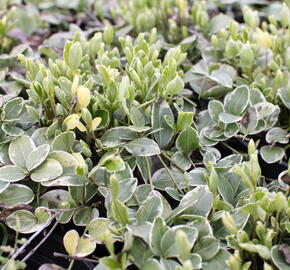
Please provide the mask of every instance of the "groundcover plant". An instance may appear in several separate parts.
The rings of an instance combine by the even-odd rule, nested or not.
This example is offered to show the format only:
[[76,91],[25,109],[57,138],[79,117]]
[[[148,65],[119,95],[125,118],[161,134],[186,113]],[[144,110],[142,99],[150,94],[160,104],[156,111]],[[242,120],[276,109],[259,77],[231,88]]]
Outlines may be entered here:
[[4,270],[30,269],[49,270],[76,269],[112,270],[116,269],[167,270],[190,270],[194,269],[215,270],[290,270],[290,163],[289,158],[290,116],[290,1],[244,0],[110,0],[1,0],[0,5],[0,264]]

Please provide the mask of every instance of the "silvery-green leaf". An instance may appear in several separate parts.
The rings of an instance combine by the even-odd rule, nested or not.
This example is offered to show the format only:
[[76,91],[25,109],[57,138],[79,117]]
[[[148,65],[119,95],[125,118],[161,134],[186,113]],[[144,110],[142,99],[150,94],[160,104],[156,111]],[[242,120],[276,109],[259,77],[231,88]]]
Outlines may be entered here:
[[181,132],[177,138],[176,143],[176,148],[180,151],[184,153],[190,153],[195,150],[199,147],[199,137],[197,131],[191,127],[189,127],[187,128]]
[[6,218],[6,223],[9,227],[10,228],[16,231],[18,231],[22,233],[30,232],[37,224],[37,221],[34,215],[30,212],[26,210],[19,210],[14,212]]
[[193,251],[201,256],[203,261],[208,261],[211,259],[218,253],[220,246],[219,242],[215,237],[211,236],[204,236],[206,237],[202,237],[195,245]]
[[218,123],[219,118],[219,114],[223,112],[224,112],[224,108],[223,103],[217,100],[211,100],[208,105],[208,112],[213,122]]
[[235,123],[241,120],[242,118],[242,116],[239,116],[231,114],[226,112],[223,112],[219,114],[218,117],[220,121],[226,124],[233,123]]
[[272,247],[271,252],[271,259],[275,265],[279,270],[286,270],[290,268],[290,266],[287,262],[286,263],[285,256],[281,250],[279,248],[281,247],[278,245],[276,245]]
[[136,178],[130,178],[122,180],[118,183],[120,183],[120,191],[118,197],[119,200],[125,203],[126,202],[130,199],[135,192],[137,187],[138,182]]
[[[176,164],[177,165],[183,169],[186,170],[188,170],[191,166],[190,159],[189,161],[188,157],[181,152],[179,151],[177,151],[171,158]],[[173,166],[175,165],[173,164],[172,164]]]
[[4,105],[2,114],[1,115],[2,119],[6,121],[10,121],[18,119],[20,116],[20,112],[22,111],[23,105],[23,99],[19,97],[18,97],[9,101]]
[[28,187],[24,185],[16,184],[10,184],[4,191],[0,193],[0,201],[6,205],[10,206],[14,206],[18,204],[27,204],[34,200],[34,194],[32,190]]
[[230,138],[236,135],[239,131],[239,127],[238,123],[229,123],[231,124],[227,124],[224,132],[224,135],[226,138]]
[[78,165],[79,164],[77,160],[73,155],[68,153],[64,151],[54,151],[50,153],[49,158],[55,159],[56,160],[60,163],[63,168],[70,167],[74,167]]
[[26,168],[26,160],[29,154],[36,148],[33,141],[31,140],[29,136],[24,135],[19,137],[18,137],[13,141],[10,143],[9,150],[9,156],[11,161],[16,165],[22,168]]
[[141,270],[151,270],[153,269],[156,270],[154,269],[159,270],[164,270],[164,269],[156,259],[151,258],[149,259],[142,265]]
[[287,144],[289,141],[288,135],[287,131],[279,127],[275,127],[268,131],[266,135],[266,141],[270,144],[275,143],[273,142],[278,142],[283,144]]
[[175,237],[177,230],[181,230],[186,233],[191,248],[193,247],[198,236],[198,232],[197,229],[192,227],[183,225],[178,225],[180,226],[175,226],[171,228],[165,232],[161,239],[161,250],[164,258],[179,256],[175,246]]
[[177,201],[180,201],[182,199],[182,195],[178,192],[179,191],[175,189],[170,187],[166,187],[168,188],[165,188],[166,193],[172,198]]
[[163,236],[168,229],[164,220],[160,217],[156,217],[153,222],[153,223],[150,235],[149,244],[154,254],[158,256],[162,256],[161,244],[161,240]]
[[[170,176],[168,172],[165,168],[163,168],[155,172],[152,178],[153,183],[156,188],[161,190],[165,190],[166,187],[169,187],[176,188],[176,187]],[[169,169],[176,182],[180,187],[184,187],[186,184],[186,180],[184,174],[179,171]]]
[[25,178],[26,176],[25,171],[21,168],[17,166],[13,165],[5,165],[7,166],[0,167],[0,180],[7,182],[16,182],[21,180]]
[[31,179],[36,182],[39,182],[51,180],[56,178],[62,174],[63,173],[63,169],[59,162],[56,160],[50,158],[44,161],[39,167],[34,170],[33,171],[31,175]]
[[267,102],[262,102],[254,105],[252,106],[257,110],[258,116],[258,120],[262,119],[270,115],[274,112],[276,106],[271,103]]
[[278,95],[282,101],[285,106],[289,109],[290,109],[290,91],[288,89],[284,88],[279,88],[278,91]]
[[73,216],[73,221],[75,225],[80,226],[86,226],[90,221],[95,219],[98,218],[99,214],[98,210],[95,208],[87,207],[85,207],[81,209],[76,211],[75,212]]
[[208,171],[206,169],[202,168],[196,168],[192,170],[188,173],[188,184],[191,186],[207,185],[204,175],[208,173]]
[[253,107],[251,107],[245,112],[241,120],[240,125],[241,132],[246,135],[249,134],[253,133],[257,128],[257,126],[259,123],[258,118],[258,114],[257,110]]
[[3,181],[0,180],[0,194],[5,190],[8,188],[9,184],[9,182]]
[[269,129],[273,127],[277,122],[278,121],[281,109],[280,108],[278,105],[276,105],[274,110],[273,113],[272,113],[266,117],[264,119],[266,123],[266,128]]
[[44,144],[44,145],[38,147],[34,150],[27,156],[26,163],[26,167],[28,171],[30,171],[34,169],[44,162],[49,153],[50,147],[48,144]]
[[62,133],[55,137],[53,141],[52,140],[52,145],[51,145],[53,150],[60,150],[65,151],[71,153],[73,152],[73,145],[75,141],[75,133],[71,131],[67,131],[67,132]]
[[203,262],[203,264],[202,269],[205,270],[230,270],[230,269],[226,263],[226,262],[232,254],[221,248],[219,251],[213,258],[206,262]]
[[25,132],[22,129],[10,123],[6,123],[8,122],[2,124],[2,128],[5,133],[10,136],[19,136],[23,134]]
[[140,156],[143,157],[156,155],[160,154],[160,150],[158,144],[152,140],[147,138],[140,138],[142,139],[137,139],[126,144],[125,147],[128,152],[136,156]]
[[240,164],[242,160],[243,159],[241,155],[237,154],[233,154],[228,156],[227,156],[224,158],[220,160],[219,161],[217,164],[216,168],[222,169],[223,167],[223,169],[231,167],[236,164]]
[[163,206],[161,198],[158,196],[152,196],[152,197],[145,201],[140,207],[137,212],[136,217],[137,221],[139,222],[146,221],[151,222],[153,221],[155,217],[161,216],[163,211]]
[[152,225],[152,223],[151,222],[143,221],[142,222],[138,222],[134,224],[127,224],[127,228],[131,231],[133,236],[141,238],[144,242],[148,244],[149,243],[150,233]]
[[258,103],[265,102],[266,100],[263,94],[259,89],[253,88],[252,90],[251,88],[250,95],[250,101],[251,105],[257,104]]
[[180,264],[176,261],[172,259],[169,259],[161,258],[160,262],[163,268],[163,269],[170,270],[176,270],[178,266],[179,268],[180,266]]
[[105,132],[101,139],[102,142],[105,147],[114,147],[122,144],[129,141],[134,140],[138,138],[138,134],[134,131],[131,129],[127,127],[115,127]]
[[233,81],[230,75],[225,72],[225,71],[217,69],[218,70],[214,70],[209,77],[211,79],[224,86],[228,88],[232,88],[233,82]]
[[[240,208],[237,208],[230,211],[230,212],[237,226],[238,230],[242,230],[246,225],[248,221],[250,214]],[[218,216],[216,220],[213,221],[212,225],[214,233],[215,236],[220,239],[224,239],[226,236],[230,234],[228,230],[225,227],[222,221],[221,216]]]
[[227,140],[227,137],[224,136],[224,130],[221,129],[217,126],[212,125],[203,129],[203,134],[207,139],[215,141],[222,141]]
[[94,238],[95,241],[99,244],[101,244],[102,243],[104,239],[103,234],[106,230],[109,230],[110,226],[110,219],[99,217],[101,218],[97,218],[91,221],[90,222],[87,226],[88,232],[90,236]]
[[196,188],[188,192],[182,199],[180,203],[180,206],[187,205],[189,201],[194,202],[191,206],[187,211],[191,213],[192,214],[203,216],[207,216],[209,213],[211,209],[213,201],[213,196],[211,192],[209,191],[207,186],[197,186]]
[[283,171],[279,174],[278,179],[279,184],[285,189],[289,188],[287,187],[290,186],[290,175],[288,174],[288,170],[284,170],[286,171]]
[[248,87],[249,86],[243,85],[238,87],[233,91],[227,94],[225,98],[224,103],[226,110],[228,113],[233,114],[239,116],[245,111],[249,103],[250,97],[250,91]]
[[262,157],[266,162],[271,164],[272,163],[278,162],[279,160],[283,159],[284,155],[285,155],[285,151],[282,147],[276,146],[271,146],[267,145],[262,147],[261,146],[260,153]]
[[170,127],[165,119],[165,117],[173,119],[173,114],[171,109],[165,100],[161,99],[154,103],[152,110],[151,119],[151,121],[153,130],[161,129],[163,129],[159,131],[154,133],[154,137],[159,146],[162,148],[169,144],[172,138],[174,133],[172,128]]
[[75,167],[74,166],[72,167],[64,167],[63,169],[63,173],[58,177],[54,179],[46,181],[42,181],[41,185],[49,187],[58,186],[63,186],[74,187],[83,186],[83,178],[80,176],[76,175],[75,171]]

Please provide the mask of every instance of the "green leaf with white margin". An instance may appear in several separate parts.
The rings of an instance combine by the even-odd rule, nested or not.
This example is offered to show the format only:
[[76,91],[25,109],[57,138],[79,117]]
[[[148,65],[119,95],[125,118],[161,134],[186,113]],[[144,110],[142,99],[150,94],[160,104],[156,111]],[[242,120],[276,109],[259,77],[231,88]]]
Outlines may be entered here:
[[23,134],[24,132],[21,128],[17,127],[12,124],[6,122],[2,124],[2,128],[5,133],[10,136],[19,136]]
[[231,114],[226,112],[223,112],[218,115],[220,116],[218,116],[220,121],[226,124],[235,123],[241,120],[242,118],[242,116],[239,116]]
[[146,221],[150,222],[153,222],[154,218],[162,215],[163,211],[163,204],[161,198],[158,196],[153,196],[149,198],[141,205],[136,214],[136,218],[138,222]]
[[11,100],[4,104],[3,111],[1,115],[2,120],[7,121],[11,121],[19,119],[20,113],[22,111],[23,105],[23,99],[20,97],[19,97]]
[[282,147],[278,146],[273,146],[268,145],[261,147],[260,152],[261,155],[264,160],[268,163],[273,163],[277,162],[283,158],[285,154],[285,150]]
[[33,171],[31,175],[31,179],[36,182],[46,181],[54,179],[61,175],[63,173],[63,169],[59,162],[56,160],[50,158],[44,161],[41,165]]
[[160,150],[158,144],[152,140],[147,138],[140,138],[142,139],[137,139],[133,141],[132,141],[125,145],[126,150],[130,153],[136,156],[141,156],[143,157],[156,155],[160,154]]
[[247,85],[242,85],[238,87],[233,91],[229,93],[225,96],[224,103],[226,109],[228,113],[239,116],[243,114],[243,113],[246,109],[249,103],[250,99],[250,91]]
[[78,246],[76,256],[79,257],[85,257],[94,252],[95,248],[96,248],[96,244],[92,237],[83,236],[79,238]]
[[207,186],[197,186],[196,188],[188,192],[182,199],[179,205],[180,207],[190,205],[190,202],[194,202],[193,203],[187,210],[188,213],[196,215],[204,216],[207,217],[212,207],[213,200],[213,196],[211,192],[209,190]]
[[38,147],[29,154],[26,160],[26,167],[28,171],[30,171],[42,164],[47,157],[49,153],[50,147],[48,144],[45,144]]
[[219,114],[220,114],[225,111],[223,103],[217,100],[211,100],[208,105],[208,112],[212,120],[213,121],[217,124],[218,124],[219,118]]
[[14,206],[18,204],[29,204],[34,198],[34,194],[32,190],[28,187],[24,185],[16,184],[10,184],[10,186],[0,193],[0,199],[1,203],[3,203],[8,206]]
[[70,167],[74,167],[78,165],[80,165],[79,164],[76,158],[71,154],[64,151],[58,150],[56,151],[54,151],[49,154],[49,158],[51,158],[58,161],[64,169],[65,168]]
[[266,141],[270,144],[275,143],[273,142],[278,142],[283,144],[287,144],[289,142],[288,133],[287,131],[279,127],[274,127],[267,132],[266,137]]
[[193,247],[198,236],[198,232],[197,229],[189,226],[183,225],[178,225],[180,226],[175,226],[171,228],[167,231],[164,234],[161,240],[161,247],[162,253],[164,258],[173,257],[177,257],[178,253],[175,246],[175,237],[177,230],[181,230],[186,233],[191,249]]
[[[164,190],[168,187],[176,188],[176,187],[168,172],[165,168],[160,168],[162,169],[157,170],[152,177],[153,184],[157,189]],[[173,170],[169,169],[169,171],[174,178],[176,182],[177,182],[179,187],[181,187],[181,188],[186,186],[186,180],[184,174],[177,170]]]
[[67,132],[62,133],[55,137],[53,141],[52,142],[52,149],[55,150],[60,150],[65,151],[71,153],[73,152],[73,146],[75,142],[75,137],[76,139],[75,133],[71,131],[67,131]]
[[79,239],[80,239],[78,232],[75,230],[71,230],[67,232],[66,232],[65,236],[64,234],[63,242],[66,252],[71,256],[77,255],[76,254],[79,243]]
[[32,140],[29,136],[24,135],[19,137],[18,137],[13,141],[10,143],[9,150],[9,156],[11,161],[16,165],[20,167],[25,169],[26,167],[26,160],[29,154],[36,148],[33,141]]
[[110,219],[104,218],[96,218],[89,223],[86,228],[87,229],[89,234],[98,244],[102,244],[104,239],[103,234],[106,230],[109,230],[110,226]]
[[151,269],[158,270],[164,270],[164,269],[156,259],[151,258],[149,259],[142,265],[141,270],[153,270]]
[[284,88],[280,88],[279,90],[278,88],[278,95],[282,101],[285,106],[290,110],[290,93],[289,89]]
[[6,218],[6,223],[8,226],[10,228],[16,231],[23,233],[29,232],[31,230],[37,225],[37,220],[34,215],[30,212],[26,210],[19,210],[14,212]]
[[220,249],[218,253],[210,260],[206,262],[203,263],[203,265],[202,269],[205,270],[230,270],[230,269],[226,263],[226,262],[232,254],[223,249]]
[[216,255],[219,250],[220,247],[219,242],[215,237],[211,236],[204,236],[206,237],[202,237],[199,241],[194,247],[193,252],[197,253],[201,256],[203,261],[207,261],[211,259]]
[[44,224],[50,219],[51,215],[51,213],[47,208],[43,207],[39,207],[37,208],[36,208],[35,212],[35,216],[39,224]]
[[9,182],[3,181],[0,180],[0,193],[1,193],[8,188],[9,184]]
[[199,137],[197,131],[191,127],[188,127],[180,133],[176,141],[176,148],[180,151],[184,153],[190,153],[198,148],[199,148]]
[[112,157],[112,158],[108,160],[105,163],[104,161],[104,165],[108,171],[114,172],[117,171],[121,171],[125,169],[125,164],[122,158],[118,157]]
[[115,147],[122,144],[127,142],[138,138],[138,134],[134,131],[128,127],[115,127],[105,132],[101,139],[102,144],[106,147]]
[[153,222],[152,228],[150,233],[149,244],[154,254],[160,257],[162,256],[161,244],[161,240],[163,236],[169,228],[167,226],[165,222],[162,217],[156,217]]
[[23,169],[17,166],[11,165],[7,165],[5,166],[0,168],[0,180],[8,182],[16,182],[21,180],[25,178],[26,176],[26,175]]
[[154,137],[160,148],[163,148],[168,145],[173,137],[174,133],[173,129],[170,127],[165,119],[165,115],[168,118],[174,119],[172,111],[168,104],[165,100],[161,99],[154,103],[152,110],[151,118],[151,122],[153,129],[153,130],[157,130],[162,129],[159,131],[154,133]]
[[271,252],[271,259],[275,265],[279,270],[289,270],[290,268],[290,264],[287,263],[285,259],[285,257],[282,251],[279,250],[280,245],[276,245],[272,247]]
[[240,125],[240,129],[242,133],[246,135],[249,134],[250,134],[255,131],[258,124],[258,114],[257,110],[253,107],[250,107],[244,114],[241,120]]
[[92,220],[99,217],[99,211],[95,208],[88,207],[84,207],[84,208],[75,211],[75,212],[73,216],[73,222],[78,226],[85,226]]
[[258,120],[262,119],[272,114],[275,110],[275,105],[269,102],[260,102],[262,103],[258,103],[254,105],[253,104],[253,108],[255,108],[257,110],[258,114]]

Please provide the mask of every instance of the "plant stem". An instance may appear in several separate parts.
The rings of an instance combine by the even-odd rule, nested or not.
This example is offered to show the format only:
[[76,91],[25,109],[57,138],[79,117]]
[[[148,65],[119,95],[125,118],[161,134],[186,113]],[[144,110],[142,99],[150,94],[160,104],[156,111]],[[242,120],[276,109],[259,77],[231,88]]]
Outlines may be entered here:
[[72,270],[75,260],[73,259],[72,259],[69,265],[67,270]]
[[83,181],[82,196],[82,203],[84,207],[86,203],[86,180],[83,176]]
[[39,181],[37,188],[36,198],[37,202],[37,206],[40,206],[40,192],[41,184]]
[[154,190],[154,188],[151,175],[151,171],[149,162],[148,157],[145,157],[147,170],[148,174],[149,181],[151,188],[151,190]]
[[49,225],[56,216],[56,214],[55,214],[48,220],[46,224],[45,224],[29,238],[27,242],[20,247],[13,255],[7,263],[6,266],[12,261],[16,259],[25,249],[43,230]]
[[181,194],[185,194],[184,193],[179,187],[176,181],[175,180],[174,176],[172,174],[167,166],[163,160],[160,156],[161,155],[157,155],[158,158],[166,170],[170,177],[172,181],[178,190]]
[[95,263],[98,263],[98,260],[91,259],[80,257],[75,256],[71,256],[64,254],[55,252],[54,251],[53,256],[58,257],[70,259],[83,261]]
[[53,226],[50,230],[45,236],[39,243],[39,244],[30,251],[25,257],[22,261],[24,262],[30,258],[40,246],[44,243],[54,230],[57,226],[59,223],[59,221],[56,221]]
[[183,172],[183,173],[187,171],[182,168],[171,158],[163,151],[162,150],[162,155],[168,160],[173,164],[171,165],[173,165],[182,172]]

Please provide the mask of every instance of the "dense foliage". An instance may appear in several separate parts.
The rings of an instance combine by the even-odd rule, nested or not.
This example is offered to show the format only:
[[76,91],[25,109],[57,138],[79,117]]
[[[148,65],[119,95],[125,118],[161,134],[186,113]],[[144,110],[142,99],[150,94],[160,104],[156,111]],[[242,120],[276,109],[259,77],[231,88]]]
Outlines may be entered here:
[[[0,265],[6,270],[31,269],[30,260],[56,229],[61,228],[65,254],[53,254],[66,258],[66,265],[44,264],[38,269],[45,270],[77,269],[75,261],[91,262],[95,270],[117,269],[166,270],[181,270],[202,269],[207,270],[290,269],[290,165],[289,158],[290,116],[290,1],[246,0],[242,1],[228,0],[195,1],[191,0],[118,0],[114,1],[92,0],[2,0],[0,4],[0,233]],[[31,247],[32,239],[42,235],[43,240]]]

